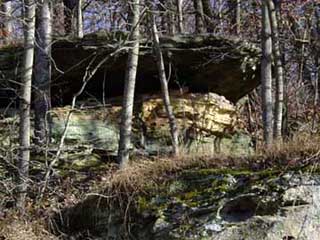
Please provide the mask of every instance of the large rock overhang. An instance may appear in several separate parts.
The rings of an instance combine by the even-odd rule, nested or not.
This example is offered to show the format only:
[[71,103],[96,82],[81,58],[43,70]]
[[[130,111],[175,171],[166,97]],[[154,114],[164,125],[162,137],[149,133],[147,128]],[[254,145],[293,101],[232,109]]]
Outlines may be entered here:
[[[259,75],[257,71],[259,65],[260,51],[255,45],[235,38],[226,38],[209,34],[201,35],[191,35],[164,36],[160,39],[169,79],[169,85],[171,89],[188,88],[190,92],[213,92],[225,96],[228,100],[235,102],[255,88],[259,83]],[[70,104],[71,98],[81,87],[86,73],[90,73],[103,59],[108,58],[106,62],[100,66],[88,84],[82,96],[86,97],[90,96],[100,100],[104,96],[108,97],[121,96],[123,92],[128,46],[123,39],[127,36],[118,33],[114,35],[104,32],[99,32],[85,36],[83,39],[65,39],[55,40],[52,49],[53,68],[52,89],[52,95],[54,103]],[[152,49],[152,41],[148,39],[142,39],[138,69],[136,87],[137,94],[160,92],[160,86],[155,59]],[[12,48],[0,49],[0,69],[3,69],[2,73],[8,73],[16,67],[19,58],[15,56],[21,55],[22,48]],[[11,53],[10,57],[5,57],[4,53]],[[106,94],[102,93],[104,88]]]

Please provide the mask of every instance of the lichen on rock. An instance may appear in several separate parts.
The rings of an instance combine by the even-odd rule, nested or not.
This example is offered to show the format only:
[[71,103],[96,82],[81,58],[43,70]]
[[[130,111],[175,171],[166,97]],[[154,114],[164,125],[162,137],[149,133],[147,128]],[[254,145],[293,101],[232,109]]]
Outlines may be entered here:
[[[180,136],[180,142],[183,148],[186,148],[189,152],[194,152],[215,153],[214,142],[218,137],[222,139],[222,149],[225,153],[232,152],[236,153],[240,148],[243,154],[249,154],[251,138],[245,135],[236,130],[237,126],[237,114],[235,106],[223,97],[213,93],[199,94],[186,93],[184,94],[173,94],[171,98],[173,108]],[[67,120],[69,122],[66,134],[66,143],[91,145],[96,149],[103,149],[111,155],[116,155],[119,135],[119,124],[121,107],[117,105],[107,105],[109,106],[91,107],[80,109],[73,109],[69,119],[67,119],[68,115],[71,110],[68,106],[63,108],[56,108],[52,110],[52,135],[56,142],[59,140],[65,129]],[[162,98],[158,95],[144,95],[135,105],[135,112],[133,122],[132,149],[140,149],[150,155],[170,152],[171,141],[169,124],[164,107]]]

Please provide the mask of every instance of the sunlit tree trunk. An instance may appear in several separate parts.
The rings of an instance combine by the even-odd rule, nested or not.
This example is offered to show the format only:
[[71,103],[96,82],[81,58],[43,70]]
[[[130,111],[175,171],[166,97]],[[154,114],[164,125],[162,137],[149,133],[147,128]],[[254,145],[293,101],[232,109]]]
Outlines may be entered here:
[[176,0],[177,10],[178,26],[178,31],[179,33],[183,33],[184,31],[183,16],[183,0]]
[[10,1],[6,1],[8,2],[0,2],[0,16],[2,17],[3,23],[0,30],[1,35],[0,37],[4,39],[3,43],[5,44],[9,44],[12,39],[12,32],[13,28],[12,21],[12,2]]
[[37,18],[36,44],[36,48],[34,76],[35,97],[34,99],[35,121],[35,135],[36,143],[40,145],[46,143],[49,138],[49,133],[48,129],[50,121],[50,116],[49,112],[51,108],[50,90],[51,78],[51,37],[52,33],[51,12],[51,4],[50,0],[43,0],[39,2],[39,8]]
[[140,0],[133,0],[129,3],[131,4],[130,9],[132,11],[131,26],[131,30],[132,32],[130,41],[132,42],[128,54],[127,66],[125,76],[125,81],[123,101],[122,110],[120,131],[120,135],[118,153],[118,161],[121,168],[125,167],[127,165],[129,158],[129,154],[131,138],[132,123],[133,111],[134,97],[136,77],[138,63],[139,49],[139,39],[140,35],[139,26],[139,19],[140,11],[139,6]]
[[262,7],[262,51],[261,70],[262,100],[263,114],[264,136],[264,140],[267,145],[271,145],[273,141],[273,112],[272,89],[272,49],[271,28],[269,14],[267,3],[267,0],[263,0]]
[[84,33],[83,32],[83,16],[82,7],[83,3],[82,5],[83,0],[77,0],[79,1],[77,7],[77,37],[79,38],[83,38]]
[[19,146],[20,144],[19,152],[17,168],[18,166],[18,188],[17,205],[19,209],[24,210],[28,184],[29,163],[30,157],[30,134],[31,130],[30,125],[30,116],[31,94],[32,79],[34,51],[35,33],[35,11],[36,7],[35,0],[24,0],[24,52],[22,69],[21,86],[20,118],[19,133]]
[[274,126],[274,138],[279,140],[282,136],[282,130],[283,110],[283,104],[284,92],[283,94],[284,86],[284,78],[282,62],[282,57],[280,47],[279,35],[278,24],[275,6],[273,0],[267,0],[271,25],[272,35],[272,47],[275,65],[276,90],[275,99],[275,103]]
[[204,19],[204,14],[202,0],[193,0],[194,4],[195,14],[195,31],[198,33],[203,33],[205,32]]
[[163,100],[167,116],[168,116],[170,128],[171,137],[173,149],[173,154],[176,156],[180,155],[179,154],[179,149],[178,130],[175,118],[172,107],[170,102],[170,98],[167,80],[165,71],[165,67],[162,52],[160,46],[159,37],[154,15],[152,13],[151,18],[152,27],[153,41],[154,47],[156,55],[157,65],[161,87],[163,98]]
[[241,0],[236,0],[236,34],[239,35],[241,34]]

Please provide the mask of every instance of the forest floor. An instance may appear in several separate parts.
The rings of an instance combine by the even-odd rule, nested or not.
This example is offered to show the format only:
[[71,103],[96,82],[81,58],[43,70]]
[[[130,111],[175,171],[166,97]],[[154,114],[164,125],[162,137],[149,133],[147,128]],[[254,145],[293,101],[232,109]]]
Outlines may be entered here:
[[51,216],[64,209],[75,205],[89,196],[98,195],[106,189],[111,189],[108,193],[117,195],[117,191],[120,189],[130,192],[138,192],[143,191],[146,186],[150,187],[150,179],[154,184],[159,184],[174,178],[177,174],[183,170],[192,169],[216,169],[228,171],[233,169],[238,170],[263,171],[272,169],[280,172],[293,171],[318,171],[320,159],[320,137],[316,136],[301,136],[301,135],[283,144],[276,144],[267,150],[261,148],[253,155],[249,157],[233,157],[221,155],[213,156],[202,156],[194,157],[182,156],[178,158],[160,157],[137,159],[131,162],[127,168],[123,170],[119,170],[117,164],[113,163],[106,164],[104,168],[100,169],[81,171],[71,170],[63,175],[53,174],[49,181],[45,191],[42,191],[43,181],[37,172],[31,172],[30,181],[30,186],[25,214],[22,215],[16,211],[14,205],[15,197],[14,192],[15,184],[14,179],[11,174],[2,170],[2,174],[0,184],[0,240],[37,239],[61,239],[50,233],[50,227],[52,227]]

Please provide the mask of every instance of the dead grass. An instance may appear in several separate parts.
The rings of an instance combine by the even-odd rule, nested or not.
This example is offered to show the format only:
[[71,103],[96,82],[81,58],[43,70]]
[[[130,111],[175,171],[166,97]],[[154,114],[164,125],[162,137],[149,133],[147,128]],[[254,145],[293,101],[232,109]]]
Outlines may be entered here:
[[[90,192],[99,192],[98,197],[102,196],[118,202],[122,202],[126,212],[128,200],[134,202],[135,197],[142,193],[148,194],[148,191],[157,191],[159,185],[176,178],[182,172],[189,169],[232,169],[236,170],[243,169],[258,171],[268,169],[273,169],[285,172],[289,169],[296,170],[311,166],[318,169],[318,165],[320,152],[320,136],[303,135],[299,135],[284,143],[275,144],[268,148],[260,146],[256,154],[251,156],[239,157],[222,155],[210,156],[205,155],[197,156],[193,156],[183,155],[178,158],[160,157],[151,159],[147,158],[134,159],[125,169],[118,170],[116,165],[111,165],[108,170],[95,178],[92,183],[94,187],[90,188]],[[44,218],[25,222],[17,217],[7,217],[3,220],[0,219],[0,239],[8,239],[13,240],[28,239],[32,240],[45,239],[56,239],[46,231],[44,225]],[[73,184],[70,190],[61,190],[61,194],[65,197],[76,188]],[[83,190],[80,186],[77,191],[82,192],[82,197],[78,198],[76,202],[73,202],[72,207],[77,202],[83,200],[84,194]],[[63,203],[60,209],[68,206]],[[105,192],[101,193],[101,189],[105,189]]]
[[276,142],[271,146],[267,148],[263,146],[259,147],[254,157],[263,158],[273,164],[276,164],[280,167],[284,167],[293,166],[300,167],[304,165],[316,164],[320,154],[320,135],[315,135],[305,134],[301,133],[301,134],[293,136],[290,140],[283,142]]
[[320,158],[320,136],[304,135],[300,135],[294,137],[288,141],[283,143],[276,143],[268,148],[260,146],[256,153],[252,156],[240,157],[218,155],[214,157],[204,156],[189,156],[185,155],[178,158],[156,158],[151,161],[150,159],[143,159],[132,161],[125,169],[116,171],[108,177],[106,188],[113,193],[121,191],[137,192],[144,191],[145,186],[151,186],[171,179],[184,170],[191,169],[211,168],[226,169],[245,169],[255,171],[270,169],[274,169],[286,171],[289,169],[293,170],[298,169],[302,169],[308,166],[317,166]]
[[9,240],[45,240],[43,239],[50,240],[57,240],[58,238],[52,234],[47,231],[43,224],[39,221],[32,222],[28,221],[24,221],[16,215],[11,217],[7,217],[5,220],[1,220],[0,223],[0,239]]

